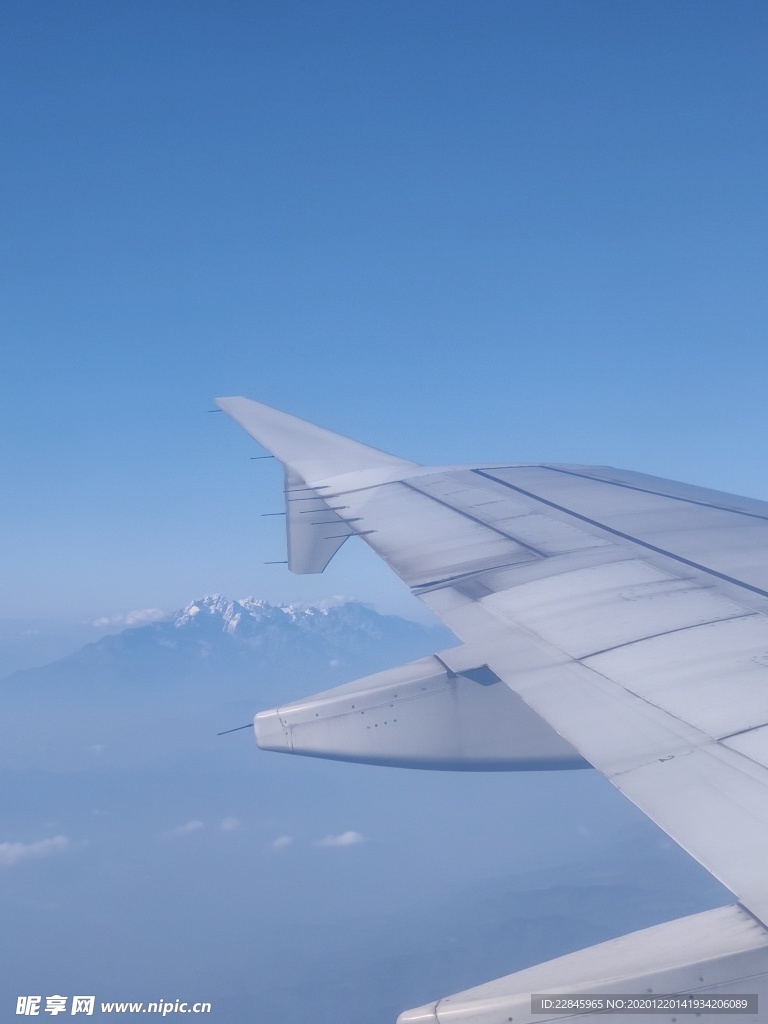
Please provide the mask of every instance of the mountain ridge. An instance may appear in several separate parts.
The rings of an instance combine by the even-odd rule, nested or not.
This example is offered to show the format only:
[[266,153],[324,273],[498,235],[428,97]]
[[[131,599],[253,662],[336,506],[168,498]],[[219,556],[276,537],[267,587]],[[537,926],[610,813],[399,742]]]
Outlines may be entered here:
[[64,657],[38,667],[17,670],[0,680],[0,687],[8,689],[49,684],[125,684],[134,687],[138,680],[149,683],[172,679],[183,673],[189,681],[252,677],[254,671],[269,672],[279,660],[283,673],[306,663],[308,657],[317,664],[319,679],[329,675],[324,669],[342,666],[353,672],[363,657],[385,667],[455,644],[455,639],[444,627],[424,625],[393,615],[386,615],[361,602],[336,598],[310,605],[276,604],[253,596],[234,600],[219,594],[208,594],[157,620],[108,634]]

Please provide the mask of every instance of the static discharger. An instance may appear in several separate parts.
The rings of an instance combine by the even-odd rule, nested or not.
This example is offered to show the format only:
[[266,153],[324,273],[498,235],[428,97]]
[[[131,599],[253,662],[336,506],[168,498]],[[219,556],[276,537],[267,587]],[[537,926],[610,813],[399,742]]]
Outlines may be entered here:
[[338,523],[350,523],[362,521],[361,517],[346,519],[340,517],[336,520],[324,521],[314,521],[309,524],[311,525],[335,525]]
[[225,730],[217,733],[216,736],[221,736],[243,730],[253,728],[253,723],[251,722],[246,725]]

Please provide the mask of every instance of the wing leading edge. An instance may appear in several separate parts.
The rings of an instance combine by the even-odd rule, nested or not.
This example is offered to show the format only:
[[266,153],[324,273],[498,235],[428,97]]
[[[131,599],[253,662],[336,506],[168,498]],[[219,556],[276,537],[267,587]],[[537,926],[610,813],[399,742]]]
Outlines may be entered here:
[[[285,464],[289,543],[292,546],[291,499],[305,496],[325,506],[339,519],[344,534],[360,536],[464,642],[438,656],[447,681],[463,679],[462,729],[473,732],[473,747],[438,767],[474,768],[484,746],[481,705],[472,697],[472,678],[480,670],[506,685],[514,701],[508,705],[509,765],[514,765],[514,715],[524,712],[540,723],[544,747],[557,737],[563,764],[541,762],[526,767],[572,767],[582,758],[598,770],[736,894],[727,930],[719,916],[651,928],[665,950],[694,932],[710,935],[708,948],[695,945],[676,976],[658,975],[679,991],[722,992],[722,986],[749,979],[750,990],[764,992],[768,973],[768,503],[603,467],[525,466],[420,467],[245,399],[218,399],[220,406]],[[525,972],[403,1015],[402,1022],[518,1022],[522,996],[531,997]],[[273,749],[390,763],[397,762],[399,740],[390,730],[394,750],[368,749],[353,715],[349,719],[354,739],[336,733],[308,739],[295,705],[268,714],[279,725],[281,743],[269,743],[265,716],[257,716],[257,739]],[[645,957],[645,932],[599,946],[599,956],[616,966],[609,980],[628,991],[627,984],[657,976]],[[420,747],[445,752],[462,746],[456,716],[444,718],[442,740],[433,720],[426,717],[412,720],[406,731],[410,757],[418,762]],[[314,515],[303,515],[303,552],[289,561],[295,571],[321,571],[335,551],[321,545],[337,540]],[[559,991],[579,991],[573,969],[592,990],[597,979],[588,972],[581,954],[560,966],[571,985]],[[504,760],[504,739],[496,729],[487,766],[497,769]],[[349,685],[356,694],[379,684],[363,680]],[[434,724],[419,745],[419,734],[428,718]]]

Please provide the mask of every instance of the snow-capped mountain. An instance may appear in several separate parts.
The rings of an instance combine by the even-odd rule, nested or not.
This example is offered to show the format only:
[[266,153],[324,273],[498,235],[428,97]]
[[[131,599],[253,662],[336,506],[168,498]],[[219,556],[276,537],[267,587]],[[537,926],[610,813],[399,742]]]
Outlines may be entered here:
[[225,631],[233,635],[242,624],[241,635],[254,623],[263,623],[269,621],[285,621],[286,616],[290,622],[315,620],[318,615],[327,617],[330,609],[353,603],[340,600],[330,600],[321,604],[304,606],[296,605],[274,605],[265,600],[248,597],[238,600],[231,600],[216,593],[191,602],[172,616],[175,628],[184,628],[201,616],[222,624]]
[[214,593],[191,602],[168,617],[103,637],[69,656],[42,667],[17,672],[3,680],[3,686],[52,684],[97,687],[109,686],[137,688],[206,682],[222,688],[230,684],[269,678],[278,671],[280,677],[311,671],[313,680],[322,683],[330,679],[352,678],[359,672],[391,666],[456,643],[452,635],[440,626],[429,627],[391,615],[382,615],[370,606],[354,601],[332,600],[311,606],[279,605],[251,597],[235,600]]
[[410,626],[422,627],[398,617],[382,615],[369,606],[355,601],[332,600],[314,605],[274,605],[267,601],[250,597],[234,601],[215,593],[190,603],[170,617],[174,629],[190,632],[205,631],[206,635],[222,632],[242,642],[264,643],[265,635],[278,632],[287,637],[307,635],[359,642],[360,638],[375,639],[395,626],[399,629]]

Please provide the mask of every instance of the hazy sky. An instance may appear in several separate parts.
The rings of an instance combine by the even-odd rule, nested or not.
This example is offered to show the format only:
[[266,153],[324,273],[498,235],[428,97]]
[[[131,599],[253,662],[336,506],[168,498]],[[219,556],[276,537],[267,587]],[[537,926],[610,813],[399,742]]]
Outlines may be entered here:
[[323,578],[300,579],[262,561],[283,556],[282,523],[256,514],[281,508],[276,466],[247,459],[258,451],[224,416],[207,414],[215,395],[246,394],[421,462],[528,459],[611,463],[768,497],[765,432],[768,131],[768,7],[757,0],[517,0],[385,2],[184,2],[6,0],[0,13],[3,396],[1,618],[84,621],[149,607],[172,609],[207,591],[288,599],[343,593],[405,609],[406,595],[370,554],[349,544]]

